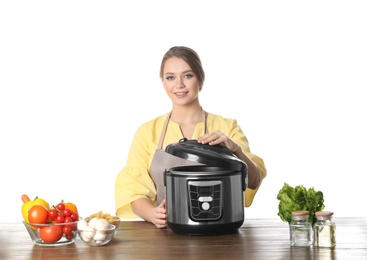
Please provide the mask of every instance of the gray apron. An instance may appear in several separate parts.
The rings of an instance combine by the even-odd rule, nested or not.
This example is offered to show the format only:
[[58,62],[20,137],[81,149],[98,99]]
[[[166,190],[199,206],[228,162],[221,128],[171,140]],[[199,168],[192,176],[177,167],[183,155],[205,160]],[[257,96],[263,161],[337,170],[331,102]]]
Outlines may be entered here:
[[[169,113],[167,117],[164,125],[162,131],[158,145],[154,155],[152,161],[150,168],[150,174],[156,188],[157,194],[156,207],[162,202],[165,197],[164,176],[164,171],[169,169],[173,167],[179,166],[194,165],[201,165],[201,163],[196,162],[187,160],[170,154],[166,152],[162,148],[163,141],[167,128],[171,113]],[[207,132],[206,121],[206,114],[203,110],[204,134],[208,133]]]

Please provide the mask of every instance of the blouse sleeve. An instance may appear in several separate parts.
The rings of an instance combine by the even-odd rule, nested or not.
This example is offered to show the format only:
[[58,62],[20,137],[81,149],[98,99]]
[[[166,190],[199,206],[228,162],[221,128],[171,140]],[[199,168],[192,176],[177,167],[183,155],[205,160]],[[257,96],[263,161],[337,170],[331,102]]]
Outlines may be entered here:
[[155,187],[149,173],[149,167],[150,149],[149,145],[153,142],[150,138],[149,132],[145,124],[140,127],[136,132],[129,151],[127,161],[125,166],[118,174],[115,181],[115,193],[114,191],[115,201],[116,215],[122,218],[138,218],[138,216],[133,213],[131,206],[131,202],[143,197],[148,199],[154,202],[156,195]]
[[236,143],[240,146],[245,155],[251,159],[258,167],[260,171],[260,186],[254,189],[247,188],[244,194],[245,202],[245,206],[247,207],[251,206],[254,198],[261,185],[262,180],[266,177],[267,171],[263,159],[256,155],[251,153],[248,140],[241,129],[236,120],[232,119],[226,119],[226,125],[228,133],[228,137],[232,139]]

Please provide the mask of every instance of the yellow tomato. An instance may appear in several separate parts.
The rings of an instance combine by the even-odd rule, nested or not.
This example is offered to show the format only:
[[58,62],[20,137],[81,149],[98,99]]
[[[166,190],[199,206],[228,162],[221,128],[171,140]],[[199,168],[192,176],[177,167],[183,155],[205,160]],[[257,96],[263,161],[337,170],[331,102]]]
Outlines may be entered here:
[[78,212],[76,205],[70,202],[67,202],[63,204],[66,206],[64,207],[71,210],[71,212],[79,213]]
[[29,222],[28,215],[29,210],[35,205],[41,205],[45,207],[48,211],[50,209],[49,204],[43,199],[36,197],[34,201],[30,200],[28,196],[24,194],[22,197],[23,204],[21,208],[23,219],[27,222]]

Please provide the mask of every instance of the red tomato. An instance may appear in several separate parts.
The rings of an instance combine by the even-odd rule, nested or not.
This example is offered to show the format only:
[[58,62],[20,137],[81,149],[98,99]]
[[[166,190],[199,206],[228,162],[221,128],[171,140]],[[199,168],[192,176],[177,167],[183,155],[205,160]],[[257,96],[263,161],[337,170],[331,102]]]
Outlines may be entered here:
[[31,207],[28,213],[28,217],[29,223],[36,224],[46,224],[48,220],[49,216],[49,214],[48,209],[41,205],[35,205]]
[[73,222],[75,221],[69,216],[70,217],[65,217],[64,219],[64,223],[68,223]]
[[72,240],[74,238],[74,234],[72,233],[68,234],[65,235],[65,236],[67,240]]
[[63,215],[59,214],[58,215],[56,218],[56,222],[59,223],[64,223],[65,217]]
[[60,225],[56,225],[52,226],[42,227],[39,232],[41,238],[44,242],[53,243],[58,241],[62,238],[63,234],[63,227]]
[[57,218],[58,212],[57,210],[53,208],[54,209],[50,209],[49,212],[49,217],[53,220],[55,220]]
[[72,231],[73,231],[71,226],[69,225],[65,225],[63,228],[63,233],[67,235],[72,233]]
[[62,201],[61,203],[58,203],[56,207],[57,207],[58,210],[63,211],[65,209],[65,205]]
[[72,221],[77,221],[79,218],[78,213],[72,212],[70,217],[74,220]]
[[62,211],[64,216],[66,217],[70,217],[72,212],[70,211],[72,210],[66,208]]
[[73,224],[69,225],[71,226],[73,231],[76,231],[77,229],[77,224]]

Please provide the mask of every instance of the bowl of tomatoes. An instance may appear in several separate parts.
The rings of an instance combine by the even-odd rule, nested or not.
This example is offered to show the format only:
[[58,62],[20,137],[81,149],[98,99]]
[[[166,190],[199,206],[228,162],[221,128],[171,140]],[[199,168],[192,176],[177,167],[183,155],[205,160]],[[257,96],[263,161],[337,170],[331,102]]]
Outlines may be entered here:
[[32,240],[35,245],[44,246],[58,246],[71,244],[75,241],[77,234],[77,221],[65,223],[61,223],[53,222],[45,224],[36,224],[23,221],[23,223],[30,236]]
[[77,226],[80,219],[78,213],[69,209],[65,208],[64,203],[59,203],[57,206],[50,209],[42,205],[34,205],[30,208],[26,217],[26,220],[22,221],[32,240],[35,245],[46,246],[58,246],[71,244],[75,241],[77,234]]

